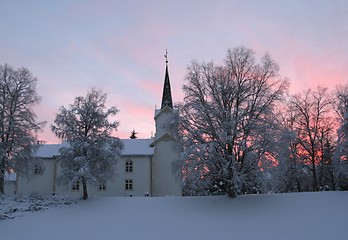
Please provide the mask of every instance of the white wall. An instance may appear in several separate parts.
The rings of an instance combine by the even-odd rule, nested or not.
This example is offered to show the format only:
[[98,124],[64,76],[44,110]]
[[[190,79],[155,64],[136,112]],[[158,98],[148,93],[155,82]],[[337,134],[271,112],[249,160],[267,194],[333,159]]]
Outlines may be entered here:
[[[92,185],[88,185],[88,192],[89,196],[142,196],[146,193],[152,194],[151,189],[151,164],[152,156],[128,155],[130,156],[123,156],[119,161],[115,167],[116,169],[116,173],[113,179],[106,182],[106,190],[99,190],[99,186]],[[80,183],[80,190],[72,190],[72,183],[66,184],[58,184],[57,179],[62,171],[58,161],[55,167],[55,161],[52,157],[51,159],[42,159],[43,171],[41,175],[35,175],[29,178],[17,174],[17,193],[28,195],[34,194],[43,195],[53,195],[54,192],[57,195],[65,195],[81,197],[82,195],[82,184]],[[133,179],[133,191],[125,191],[125,179]],[[133,173],[126,173],[125,168],[125,164],[127,160],[131,160],[133,163]]]
[[14,195],[16,192],[16,181],[6,181],[5,179],[4,186],[4,190],[5,194],[10,195]]
[[155,126],[156,128],[155,139],[157,139],[159,138],[166,133],[170,133],[168,130],[168,129],[174,118],[175,114],[179,114],[177,112],[177,110],[174,110],[168,107],[166,107],[160,110],[158,108],[155,112]]
[[[118,175],[115,180],[117,185],[117,189],[120,190],[117,195],[122,196],[128,196],[132,193],[132,196],[142,196],[146,193],[152,194],[151,189],[151,160],[152,156],[144,157],[146,156],[123,156],[119,162],[117,171]],[[125,191],[125,179],[129,179],[133,180],[133,191]],[[125,171],[125,164],[127,160],[133,161],[133,172],[131,173]]]
[[54,188],[53,188],[55,180],[54,177],[54,168],[55,160],[53,159],[42,159],[40,160],[41,170],[41,174],[36,175],[32,173],[30,173],[34,175],[30,176],[26,176],[18,174],[17,175],[17,193],[22,194],[31,195],[29,194],[48,195],[52,195],[54,192]]
[[168,196],[166,195],[182,196],[181,176],[177,177],[173,170],[173,163],[178,160],[179,156],[178,152],[176,150],[175,146],[176,142],[170,139],[164,139],[157,142],[155,146],[154,158],[153,163],[153,192],[154,196]]
[[173,110],[168,107],[163,108],[163,109],[156,111],[155,122],[156,120],[156,131],[154,144],[154,152],[152,170],[153,196],[162,196],[171,195],[180,196],[182,195],[181,176],[177,177],[173,170],[173,163],[179,159],[179,154],[176,140],[171,137],[170,134],[169,126],[172,122],[177,112]]

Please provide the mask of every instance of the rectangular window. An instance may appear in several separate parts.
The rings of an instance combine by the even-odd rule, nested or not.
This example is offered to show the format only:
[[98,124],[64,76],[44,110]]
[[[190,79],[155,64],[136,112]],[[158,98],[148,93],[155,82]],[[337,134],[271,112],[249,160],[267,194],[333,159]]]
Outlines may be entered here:
[[79,189],[79,185],[80,187],[79,182],[80,181],[75,181],[74,183],[73,181],[72,190],[74,191],[78,191]]
[[133,180],[131,179],[126,179],[125,182],[125,190],[129,190],[127,191],[132,190],[133,190]]

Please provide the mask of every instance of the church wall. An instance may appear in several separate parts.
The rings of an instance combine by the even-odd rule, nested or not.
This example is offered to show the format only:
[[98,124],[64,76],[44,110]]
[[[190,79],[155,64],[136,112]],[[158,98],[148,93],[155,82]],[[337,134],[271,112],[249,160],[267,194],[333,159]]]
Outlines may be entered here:
[[156,113],[155,120],[155,126],[156,128],[155,139],[157,139],[166,133],[170,133],[170,126],[172,123],[174,116],[175,113],[176,115],[176,111],[167,107],[164,109],[160,110],[156,110],[155,115]]
[[11,171],[12,172],[5,172],[4,177],[4,193],[8,195],[12,195],[16,194],[16,173]]
[[[151,156],[122,156],[115,167],[116,170],[115,175],[112,179],[107,181],[105,185],[105,189],[99,189],[99,185],[88,185],[88,190],[89,196],[98,196],[102,197],[119,196],[144,196],[145,192],[150,192],[151,182],[150,165],[151,167]],[[82,187],[80,186],[79,190],[72,190],[72,184],[67,185],[57,185],[57,194],[62,195],[67,194],[73,196],[82,196]],[[132,180],[132,190],[125,190],[125,180]],[[132,168],[132,172],[126,172],[126,161],[130,161],[133,163]]]
[[5,181],[4,184],[4,192],[9,195],[14,195],[16,192],[16,181]]
[[53,189],[55,179],[54,178],[54,169],[55,159],[40,159],[40,170],[36,173],[32,171],[31,176],[26,176],[17,174],[17,192],[21,194],[30,195],[52,195],[54,192],[54,187]]
[[[88,185],[88,192],[89,196],[98,196],[102,197],[113,196],[144,196],[146,193],[151,195],[151,164],[152,156],[145,156],[130,155],[121,157],[116,166],[115,165],[116,172],[115,176],[105,184],[105,190],[98,185]],[[78,189],[73,189],[73,183],[67,183],[59,184],[57,180],[61,172],[61,168],[58,162],[55,167],[55,159],[51,158],[42,160],[42,174],[33,175],[29,178],[21,175],[17,175],[18,188],[17,191],[19,194],[32,195],[66,195],[78,197],[82,197],[82,184],[80,183]],[[132,189],[128,190],[125,189],[125,180],[132,180]],[[126,172],[126,161],[132,161],[132,171]]]
[[[117,187],[122,191],[117,194],[120,196],[144,196],[146,192],[151,195],[151,164],[152,156],[139,156],[132,155],[128,156],[123,156],[119,162],[117,172],[117,176],[116,181]],[[125,190],[125,180],[132,180],[132,190]],[[132,171],[126,172],[126,162],[128,161],[132,162]]]
[[165,196],[169,195],[180,196],[182,195],[181,190],[181,180],[180,176],[176,177],[176,173],[174,173],[173,168],[173,163],[178,160],[179,156],[177,150],[176,152],[175,146],[176,142],[169,139],[165,139],[160,141],[156,143],[155,149],[153,165],[153,191],[154,195],[159,196]]
[[163,196],[170,195],[181,196],[181,177],[175,176],[178,174],[173,172],[173,165],[179,158],[179,150],[176,146],[177,142],[175,140],[172,135],[174,129],[171,129],[175,116],[179,112],[168,107],[164,107],[164,108],[160,110],[156,110],[155,114],[156,130],[154,145],[153,170],[153,192],[155,196]]

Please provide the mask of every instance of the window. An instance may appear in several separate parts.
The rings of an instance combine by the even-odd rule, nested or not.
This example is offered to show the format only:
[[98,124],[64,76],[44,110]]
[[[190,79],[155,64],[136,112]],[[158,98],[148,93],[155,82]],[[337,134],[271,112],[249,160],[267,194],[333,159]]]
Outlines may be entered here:
[[125,182],[125,190],[133,190],[133,180],[131,179],[126,179]]
[[104,182],[102,183],[100,183],[99,186],[99,190],[104,190],[105,192],[106,188],[106,183]]
[[72,190],[74,191],[78,191],[79,189],[79,185],[80,187],[79,182],[80,181],[74,181],[72,185]]
[[126,162],[126,172],[133,172],[133,162],[129,160],[127,161]]
[[38,164],[36,164],[34,170],[34,174],[36,175],[40,175],[41,173],[41,166]]

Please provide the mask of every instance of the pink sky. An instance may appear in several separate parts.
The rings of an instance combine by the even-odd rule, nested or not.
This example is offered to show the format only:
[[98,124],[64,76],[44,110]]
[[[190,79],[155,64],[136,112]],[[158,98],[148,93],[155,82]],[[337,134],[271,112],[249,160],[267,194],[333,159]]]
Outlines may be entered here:
[[140,138],[149,138],[155,129],[153,117],[155,105],[160,106],[165,67],[164,54],[168,48],[170,78],[174,102],[182,102],[183,94],[181,88],[184,83],[186,67],[192,60],[221,63],[226,54],[227,49],[243,45],[254,50],[259,58],[267,51],[279,63],[282,75],[290,79],[292,92],[301,91],[319,84],[332,89],[338,84],[346,84],[348,79],[348,2],[344,0],[329,1],[323,0],[314,1],[310,0],[278,1],[269,0],[233,1],[123,1],[67,1],[16,1],[4,0],[1,5],[2,13],[0,17],[0,64],[7,63],[14,67],[26,66],[38,79],[37,93],[43,98],[41,104],[35,108],[39,120],[48,122],[40,138],[50,143],[60,142],[49,130],[59,106],[71,104],[75,97],[85,95],[91,87],[101,88],[108,93],[108,104],[117,106],[120,111],[116,118],[120,121],[119,131],[115,135],[127,139],[134,128]]

